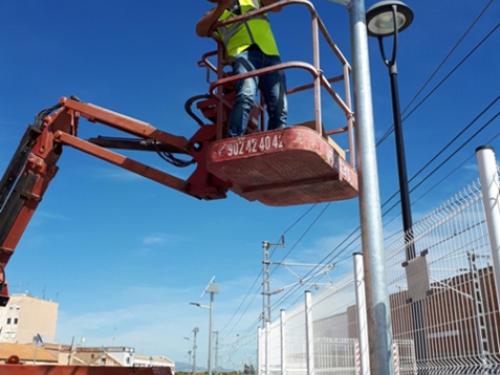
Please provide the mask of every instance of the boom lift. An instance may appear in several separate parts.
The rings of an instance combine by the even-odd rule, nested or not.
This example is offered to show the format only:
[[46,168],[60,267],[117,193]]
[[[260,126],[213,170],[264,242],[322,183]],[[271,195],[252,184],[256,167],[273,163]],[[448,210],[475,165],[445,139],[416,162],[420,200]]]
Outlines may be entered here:
[[[268,205],[283,206],[347,199],[357,196],[357,176],[355,171],[354,124],[349,85],[350,65],[329,34],[312,4],[306,0],[285,0],[227,21],[223,25],[235,23],[280,7],[296,4],[304,5],[311,13],[313,44],[313,64],[302,62],[289,62],[239,75],[230,75],[224,72],[223,48],[219,43],[217,50],[204,55],[198,65],[208,70],[209,94],[192,97],[186,103],[186,111],[200,127],[190,139],[162,131],[145,122],[81,101],[76,98],[63,98],[54,106],[40,112],[26,131],[0,183],[0,305],[5,305],[9,297],[4,270],[31,218],[58,169],[57,163],[66,145],[196,198],[206,200],[226,198],[228,189],[251,201],[256,200]],[[263,75],[273,70],[300,69],[310,73],[313,82],[288,90],[289,95],[310,89],[314,92],[314,119],[307,123],[273,131],[264,131],[264,109],[262,105],[255,106],[251,117],[250,134],[235,138],[224,138],[226,124],[234,96],[234,82],[245,78]],[[196,165],[191,175],[185,180],[116,152],[111,149],[119,149],[154,152],[170,163],[178,167]],[[327,131],[322,121],[321,89],[327,92],[345,115],[345,126]],[[134,136],[130,138],[98,137],[86,140],[77,137],[81,119],[104,125]],[[320,32],[342,66],[342,73],[330,79],[325,76],[319,65],[319,36]],[[336,144],[330,136],[347,132],[349,154]],[[343,82],[344,99],[332,85],[338,82]],[[195,105],[207,120],[202,120],[193,109]],[[217,79],[209,80],[214,73]]]

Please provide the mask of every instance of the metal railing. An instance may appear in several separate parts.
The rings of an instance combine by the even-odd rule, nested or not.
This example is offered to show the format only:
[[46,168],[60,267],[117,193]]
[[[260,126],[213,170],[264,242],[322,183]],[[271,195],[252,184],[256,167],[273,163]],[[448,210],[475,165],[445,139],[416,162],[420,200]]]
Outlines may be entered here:
[[[207,69],[207,79],[210,83],[210,94],[217,98],[217,126],[219,139],[223,137],[223,125],[225,111],[230,109],[231,105],[224,97],[223,87],[241,80],[266,74],[272,72],[294,69],[298,69],[309,72],[312,78],[312,82],[292,88],[287,91],[289,95],[312,89],[314,94],[314,122],[315,130],[322,135],[329,136],[347,132],[349,144],[349,161],[351,165],[355,166],[354,116],[352,105],[350,83],[351,66],[344,55],[334,41],[323,22],[320,18],[313,4],[307,0],[284,0],[240,16],[233,17],[215,26],[226,26],[262,15],[270,11],[293,5],[302,5],[309,11],[311,18],[312,42],[312,63],[297,61],[286,62],[266,68],[258,69],[243,74],[231,75],[224,74],[224,67],[227,63],[224,54],[224,46],[217,41],[217,51],[210,52],[203,55],[199,65]],[[345,115],[346,125],[342,127],[324,131],[322,120],[322,108],[321,89],[325,90]],[[343,68],[341,74],[328,78],[324,74],[320,64],[320,33]],[[262,104],[259,109],[260,125],[261,132],[265,129],[264,112]],[[332,84],[344,81],[344,96],[342,97]],[[210,72],[216,73],[217,81],[210,82]],[[215,64],[209,60],[213,57],[218,58]]]

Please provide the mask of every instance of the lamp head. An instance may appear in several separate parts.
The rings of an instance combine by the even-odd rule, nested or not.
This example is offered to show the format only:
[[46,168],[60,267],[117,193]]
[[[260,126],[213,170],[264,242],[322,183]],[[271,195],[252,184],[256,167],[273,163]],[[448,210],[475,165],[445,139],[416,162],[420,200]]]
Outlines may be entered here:
[[400,32],[406,29],[412,22],[414,17],[413,12],[407,5],[400,1],[396,0],[385,0],[375,4],[367,10],[366,18],[368,33],[371,36],[384,37],[393,34],[395,30],[394,30],[393,7],[396,7],[396,23],[397,31]]

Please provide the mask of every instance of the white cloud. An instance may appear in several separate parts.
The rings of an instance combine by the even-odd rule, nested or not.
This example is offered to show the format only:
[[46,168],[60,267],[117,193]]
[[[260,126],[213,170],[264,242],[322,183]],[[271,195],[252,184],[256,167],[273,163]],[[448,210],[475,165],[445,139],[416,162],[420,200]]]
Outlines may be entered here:
[[170,236],[163,234],[159,233],[161,234],[152,234],[147,236],[143,238],[142,243],[143,245],[152,246],[159,245],[163,245],[166,243]]
[[186,242],[186,239],[178,235],[158,232],[145,235],[144,237],[140,239],[140,244],[136,252],[139,254],[148,254],[156,249],[160,249],[168,247],[172,247],[177,246],[182,243]]

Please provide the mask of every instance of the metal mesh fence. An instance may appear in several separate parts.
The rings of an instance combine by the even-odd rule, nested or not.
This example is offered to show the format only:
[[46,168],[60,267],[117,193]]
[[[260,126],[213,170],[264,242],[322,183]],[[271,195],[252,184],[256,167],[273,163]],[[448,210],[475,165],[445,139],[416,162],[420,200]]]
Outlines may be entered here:
[[[399,372],[403,374],[467,374],[500,373],[500,335],[499,330],[500,318],[495,286],[488,234],[479,183],[474,183],[413,226],[413,240],[401,236],[386,246],[388,254],[387,270],[390,298],[394,341],[397,347],[395,361],[400,364]],[[409,262],[413,251],[416,257]]]
[[314,366],[316,374],[359,374],[359,352],[355,301],[354,280],[350,274],[345,280],[340,281],[333,287],[314,295],[312,308],[313,316],[314,356]]
[[[474,182],[414,225],[412,235],[393,237],[385,244],[386,254],[386,266],[393,338],[393,360],[396,374],[500,374],[500,315],[491,249],[479,182]],[[361,374],[361,358],[358,328],[358,312],[355,295],[356,283],[353,276],[349,272],[332,287],[314,293],[312,300],[312,315],[314,372],[319,375],[342,374]],[[305,312],[304,303],[302,302],[286,314],[284,347],[285,353],[285,372],[291,374],[307,374]],[[280,324],[279,319],[272,327],[272,349],[270,354],[271,372],[281,371],[280,355],[282,348],[273,344],[280,341]]]

